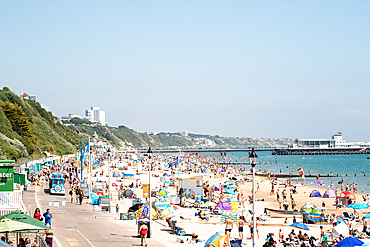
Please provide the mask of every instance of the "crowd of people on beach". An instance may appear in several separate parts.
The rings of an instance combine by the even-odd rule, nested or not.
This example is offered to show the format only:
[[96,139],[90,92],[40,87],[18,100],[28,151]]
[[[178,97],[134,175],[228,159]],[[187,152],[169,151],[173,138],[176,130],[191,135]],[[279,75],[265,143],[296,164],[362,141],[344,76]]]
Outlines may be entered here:
[[[160,190],[175,191],[175,195],[180,197],[180,206],[185,207],[193,206],[201,224],[215,223],[215,219],[219,219],[221,214],[226,214],[223,210],[214,205],[204,208],[204,203],[208,201],[216,203],[221,201],[230,202],[237,202],[240,210],[247,209],[253,202],[251,192],[246,188],[251,180],[250,172],[245,168],[230,166],[226,164],[217,164],[215,156],[209,155],[181,154],[181,160],[178,155],[156,156],[150,158],[143,156],[136,160],[132,160],[127,157],[116,157],[119,161],[111,165],[113,170],[128,169],[134,170],[136,175],[147,173],[150,169],[167,175],[166,179],[159,185],[151,189],[152,195],[159,198],[158,194]],[[266,175],[258,178],[256,184],[256,194],[261,193],[272,198],[269,203],[276,206],[279,210],[296,211],[298,206],[297,197],[300,191],[299,187],[305,186],[304,182],[293,181],[289,178],[285,180],[277,179],[268,171],[261,171]],[[290,246],[325,246],[329,243],[337,243],[345,237],[341,236],[332,239],[328,239],[328,230],[332,230],[333,226],[320,229],[320,235],[310,234],[301,230],[297,232],[293,229],[284,235],[284,231],[281,227],[276,234],[269,232],[266,243],[270,246],[279,245]],[[67,168],[74,166],[71,162],[60,166],[52,166],[48,169],[44,169],[39,173],[30,177],[30,183],[26,184],[26,188],[32,185],[37,186],[48,180],[53,171],[57,171],[63,174],[65,180],[69,182],[71,188],[68,192],[70,203],[83,204],[85,195],[81,185],[88,183],[87,179],[80,183],[79,177],[75,170]],[[262,214],[256,216],[256,229],[253,229],[253,219],[241,214],[236,221],[231,219],[230,215],[226,215],[223,232],[230,237],[248,240],[253,238],[254,231],[256,239],[260,239],[260,231],[270,218]],[[186,191],[176,187],[177,173],[186,174],[202,173],[211,175],[208,180],[203,181],[199,185],[203,190],[202,194]],[[367,239],[369,235],[367,227],[367,219],[362,217],[354,209],[353,218],[348,223],[349,235],[361,239]],[[119,184],[115,188],[118,192],[118,200],[126,199],[126,192],[129,188],[143,190],[143,183],[137,179],[132,179]],[[51,226],[52,215],[49,210],[42,215],[37,208],[34,213],[35,218],[42,221]],[[148,227],[143,223],[139,228],[139,234],[142,246],[147,246],[147,239]],[[356,194],[358,189],[357,184],[345,184],[342,178],[340,185],[340,191],[351,191]],[[191,243],[202,242],[202,232],[193,233],[184,242]],[[54,234],[52,230],[46,230],[43,234],[48,246],[52,246]],[[94,178],[106,177],[103,162],[98,170],[94,170]],[[294,216],[292,220],[285,219],[281,223],[284,227],[302,221]],[[129,197],[136,201],[142,203],[148,203],[139,195],[134,193]],[[333,213],[325,216],[325,221],[329,223],[338,217]],[[362,231],[356,228],[354,222],[364,225]],[[340,192],[338,188],[332,183],[328,187]],[[226,186],[222,181],[231,181],[233,186]],[[257,200],[263,202],[267,198],[257,196]],[[369,200],[368,195],[363,194],[364,201]],[[103,180],[105,190],[110,186]],[[162,176],[154,172],[153,177]],[[118,203],[116,213],[120,212]],[[170,217],[167,224],[172,225]],[[307,223],[303,215],[303,223]],[[142,168],[138,169],[139,162]],[[320,206],[325,207],[325,202]],[[232,232],[237,233],[237,238]],[[266,183],[270,184],[266,189]],[[338,210],[337,206],[332,210]],[[169,164],[167,167],[162,164]],[[32,246],[27,243],[27,247]]]

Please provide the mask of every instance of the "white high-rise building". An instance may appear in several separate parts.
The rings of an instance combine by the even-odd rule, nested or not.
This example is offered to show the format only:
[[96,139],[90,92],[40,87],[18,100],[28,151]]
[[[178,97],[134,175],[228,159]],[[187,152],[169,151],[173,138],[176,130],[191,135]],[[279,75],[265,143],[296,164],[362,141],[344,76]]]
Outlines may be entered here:
[[98,123],[104,126],[105,126],[106,123],[105,118],[105,111],[100,109],[100,107],[91,107],[91,110],[86,110],[86,117],[89,118],[92,123]]

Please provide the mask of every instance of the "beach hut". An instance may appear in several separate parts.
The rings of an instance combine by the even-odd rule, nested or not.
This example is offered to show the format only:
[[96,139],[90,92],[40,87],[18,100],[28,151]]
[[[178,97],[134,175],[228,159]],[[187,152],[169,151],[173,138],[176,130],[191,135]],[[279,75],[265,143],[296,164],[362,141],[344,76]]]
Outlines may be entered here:
[[221,202],[221,201],[217,203],[216,207],[222,210],[232,210],[232,208],[229,202]]
[[336,191],[332,189],[328,189],[323,195],[323,198],[335,198],[337,196]]
[[321,197],[321,195],[319,191],[317,190],[313,190],[310,195],[310,197]]
[[228,235],[223,233],[224,232],[218,232],[210,237],[206,242],[204,246],[205,247],[217,247],[230,246],[230,243]]

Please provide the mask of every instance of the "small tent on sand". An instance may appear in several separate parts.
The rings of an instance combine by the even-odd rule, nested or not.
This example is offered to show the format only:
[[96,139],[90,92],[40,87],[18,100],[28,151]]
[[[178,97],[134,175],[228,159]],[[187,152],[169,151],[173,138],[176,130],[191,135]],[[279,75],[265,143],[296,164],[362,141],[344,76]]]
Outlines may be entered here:
[[310,195],[310,197],[321,197],[321,195],[319,191],[317,190],[313,190]]
[[329,189],[323,194],[323,198],[335,198],[337,196],[335,190],[331,189]]

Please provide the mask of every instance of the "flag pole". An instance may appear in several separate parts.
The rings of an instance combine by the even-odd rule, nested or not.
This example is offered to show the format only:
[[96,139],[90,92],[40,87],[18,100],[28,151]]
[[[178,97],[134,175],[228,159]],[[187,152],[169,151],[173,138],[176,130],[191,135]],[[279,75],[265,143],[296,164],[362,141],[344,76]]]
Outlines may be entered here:
[[82,185],[83,181],[83,138],[81,133],[81,178],[80,182]]

